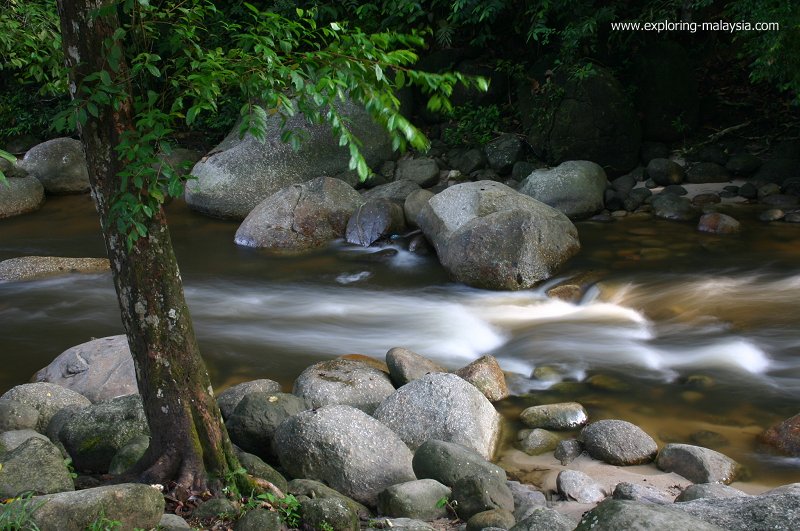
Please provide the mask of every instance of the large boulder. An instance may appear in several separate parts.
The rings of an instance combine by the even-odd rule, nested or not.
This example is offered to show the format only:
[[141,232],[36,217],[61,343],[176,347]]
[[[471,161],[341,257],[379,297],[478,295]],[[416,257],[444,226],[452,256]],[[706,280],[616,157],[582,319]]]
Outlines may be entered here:
[[138,393],[134,364],[125,335],[117,335],[93,340],[67,349],[47,366],[36,373],[33,379],[37,382],[49,382],[68,388],[81,394],[93,402],[97,402],[121,396]]
[[[338,175],[348,170],[350,157],[347,147],[342,147],[326,125],[309,125],[302,113],[297,113],[282,128],[280,116],[268,118],[265,143],[248,134],[241,138],[238,124],[229,135],[192,169],[192,175],[198,178],[188,182],[186,188],[186,201],[192,209],[217,217],[243,219],[259,203],[276,192],[289,186],[305,182],[323,175]],[[391,141],[383,129],[359,106],[349,102],[340,105],[339,109],[350,121],[347,128],[363,142],[361,150],[370,166],[374,166],[391,157]],[[283,130],[297,130],[304,138],[298,151],[294,151],[290,145],[280,140]]]
[[754,529],[792,531],[800,528],[800,493],[796,490],[791,489],[783,490],[777,489],[758,496],[741,496],[722,499],[706,498],[674,504],[674,507],[712,525],[718,526],[729,531],[749,531]]
[[6,218],[31,212],[38,210],[44,202],[44,189],[40,181],[31,175],[24,177],[11,177],[7,178],[7,185],[0,185],[0,219]]
[[26,492],[33,492],[39,494],[48,494],[74,490],[74,484],[60,451],[50,441],[34,437],[28,439],[13,450],[0,458],[0,497],[5,498],[14,497]]
[[37,145],[30,149],[25,155],[19,166],[40,181],[47,193],[56,194],[82,193],[88,191],[90,187],[88,172],[82,145],[80,141],[65,137],[53,139]]
[[280,252],[299,252],[323,246],[334,239],[343,237],[348,220],[362,202],[361,196],[349,185],[341,180],[328,177],[319,177],[313,180],[281,189],[261,202],[249,213],[236,232],[235,241],[239,245],[263,248]]
[[102,273],[110,270],[110,264],[107,258],[84,258],[37,256],[24,256],[8,259],[0,262],[0,280],[15,281],[22,281],[35,280],[75,273]]
[[339,358],[315,363],[303,371],[295,381],[293,393],[305,399],[309,406],[315,408],[327,405],[340,404],[348,405],[360,409],[368,414],[372,414],[385,398],[391,395],[395,390],[388,375],[384,372],[362,362],[348,359]]
[[357,208],[347,223],[345,238],[347,242],[367,247],[379,240],[406,231],[406,223],[403,205],[397,203],[387,199],[376,199],[368,201]]
[[356,514],[365,519],[372,515],[369,509],[364,505],[318,481],[310,479],[294,479],[288,483],[286,492],[297,497],[304,496],[314,499],[319,498],[335,498],[344,501]]
[[108,471],[112,460],[119,450],[139,436],[150,435],[140,395],[129,395],[92,405],[69,418],[60,430],[59,438],[73,460],[74,465],[78,470],[104,473]]
[[420,227],[434,246],[442,264],[456,280],[473,286],[494,289],[526,289],[550,277],[571,257],[580,249],[576,227],[564,214],[551,207],[498,182],[478,181],[453,186],[431,198],[423,207],[417,218]]
[[19,500],[5,507],[4,511],[14,511],[20,514],[28,514],[31,527],[43,531],[84,531],[103,518],[120,523],[120,529],[126,530],[139,529],[151,529],[157,526],[164,512],[164,498],[160,491],[148,485],[140,484],[121,484],[40,496],[24,500]]
[[660,450],[656,459],[656,465],[662,470],[676,473],[695,483],[720,483],[729,484],[734,480],[739,469],[739,465],[732,459],[716,451],[703,447],[685,444],[669,443]]
[[7,399],[0,399],[0,432],[15,430],[35,429],[38,423],[39,413],[37,409],[31,406],[15,400]]
[[547,89],[535,93],[529,88],[520,91],[520,106],[524,125],[529,128],[528,140],[536,153],[550,164],[555,165],[568,160],[590,160],[599,164],[610,174],[621,175],[633,169],[638,162],[641,139],[641,129],[637,115],[623,87],[607,68],[595,67],[589,76],[571,76],[568,68],[563,68],[552,78]]
[[417,159],[403,159],[398,161],[395,176],[395,180],[408,180],[413,182],[422,187],[429,187],[435,185],[439,180],[439,168],[435,160],[431,158],[421,158]]
[[608,181],[605,173],[601,166],[593,162],[582,160],[576,161],[567,161],[554,168],[546,169],[537,169],[523,181],[519,191],[536,199],[562,212],[572,219],[579,219],[588,217],[601,211],[604,206],[604,194]]
[[269,460],[275,456],[272,446],[274,435],[277,428],[284,420],[307,409],[305,400],[294,395],[283,393],[273,393],[253,392],[245,396],[239,403],[234,411],[227,419],[225,423],[232,441],[243,450]]
[[723,531],[721,527],[701,520],[671,506],[625,500],[607,499],[590,511],[584,514],[575,531],[615,531],[619,530],[634,531],[649,531],[655,529],[661,529],[673,531]]
[[269,379],[258,379],[234,385],[221,392],[217,397],[217,402],[224,420],[227,419],[234,411],[243,398],[248,394],[254,392],[273,393],[277,393],[281,392],[281,387],[279,383]]
[[370,505],[376,504],[378,494],[391,485],[416,479],[412,467],[412,454],[402,440],[388,428],[362,411],[346,405],[332,405],[294,415],[279,425],[275,435],[275,445],[281,465],[291,476],[319,480],[357,501]]
[[443,499],[449,499],[452,493],[450,488],[433,479],[421,479],[391,486],[382,492],[378,498],[378,510],[379,514],[395,517],[404,517],[422,520],[433,520],[448,517],[446,506],[439,502]]
[[87,407],[92,403],[81,394],[56,384],[41,382],[15,386],[0,397],[4,399],[12,399],[35,408],[40,412],[36,428],[40,433],[44,433],[54,415],[60,410],[69,406]]
[[457,443],[472,449],[487,459],[492,456],[497,446],[500,428],[500,416],[485,396],[476,388],[461,378],[452,374],[432,373],[406,384],[384,400],[373,415],[391,429],[412,449],[416,449],[428,440],[433,439]]

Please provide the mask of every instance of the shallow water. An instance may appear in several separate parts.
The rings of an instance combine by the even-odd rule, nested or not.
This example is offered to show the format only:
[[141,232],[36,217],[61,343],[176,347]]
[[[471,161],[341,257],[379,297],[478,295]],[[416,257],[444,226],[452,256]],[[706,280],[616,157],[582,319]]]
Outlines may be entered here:
[[[755,451],[754,437],[766,427],[798,412],[800,401],[800,313],[797,302],[800,291],[800,227],[756,223],[756,211],[740,207],[736,214],[746,225],[742,236],[722,238],[696,233],[690,224],[629,218],[610,224],[578,223],[583,249],[559,278],[590,270],[599,280],[576,305],[545,296],[553,281],[535,290],[513,293],[486,292],[451,283],[434,259],[401,251],[389,259],[377,260],[366,251],[339,244],[303,257],[276,257],[232,243],[237,224],[201,217],[178,203],[169,206],[170,224],[199,341],[216,387],[262,376],[278,380],[288,389],[301,370],[315,361],[353,352],[381,358],[389,348],[402,345],[454,369],[488,352],[497,356],[518,396],[499,405],[510,414],[529,404],[568,399],[584,402],[593,418],[623,418],[641,425],[661,442],[702,442],[748,464],[754,482],[770,485],[800,480],[798,461],[764,456]],[[0,391],[22,382],[66,348],[93,338],[122,333],[110,274],[73,276],[32,282],[0,284]],[[0,260],[20,255],[102,256],[103,251],[93,207],[87,197],[52,197],[39,213],[0,221]],[[529,378],[536,368],[547,377]]]

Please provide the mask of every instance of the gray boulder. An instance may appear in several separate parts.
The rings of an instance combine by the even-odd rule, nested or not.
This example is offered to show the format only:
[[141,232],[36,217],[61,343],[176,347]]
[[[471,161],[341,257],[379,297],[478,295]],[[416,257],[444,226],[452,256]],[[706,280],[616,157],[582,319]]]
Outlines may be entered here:
[[321,498],[301,501],[301,509],[303,522],[308,529],[324,529],[323,524],[327,525],[329,529],[336,531],[359,531],[359,520],[357,514],[344,501],[334,498]]
[[48,438],[35,430],[27,429],[23,429],[21,430],[13,430],[0,433],[0,454],[12,451],[33,437],[41,440],[48,441]]
[[39,412],[39,418],[35,429],[44,434],[51,419],[61,409],[73,405],[84,407],[91,405],[90,401],[81,394],[56,384],[40,382],[18,385],[11,389],[0,397],[4,399],[12,399],[36,408]]
[[284,476],[257,456],[249,453],[237,450],[237,456],[241,464],[247,471],[250,475],[270,482],[283,492],[286,493],[288,488],[288,483]]
[[363,201],[378,199],[387,199],[402,205],[411,194],[421,189],[417,183],[407,180],[398,180],[393,182],[377,186],[366,191],[362,195]]
[[688,486],[683,492],[674,499],[676,503],[693,501],[700,499],[720,499],[749,496],[748,494],[740,490],[721,483],[702,483]]
[[420,378],[430,373],[444,373],[448,372],[445,368],[432,361],[427,358],[407,349],[400,347],[396,347],[389,350],[386,355],[386,362],[389,369],[390,378],[396,386],[400,387],[412,381]]
[[741,224],[734,218],[728,215],[716,212],[702,215],[698,223],[698,231],[716,234],[734,234],[740,232],[741,228]]
[[232,518],[237,515],[238,511],[236,506],[231,501],[226,498],[221,498],[217,497],[203,501],[192,511],[192,517],[199,520],[216,519],[222,517]]
[[662,470],[669,472],[674,472],[686,478],[695,483],[731,483],[735,478],[739,469],[738,463],[726,456],[714,450],[698,446],[671,443],[662,448],[656,459],[656,465]]
[[648,504],[625,500],[607,499],[583,516],[575,531],[650,531],[654,529],[663,529],[673,531],[722,531],[720,527],[697,518],[671,506],[654,504]]
[[524,452],[530,455],[538,455],[555,450],[560,442],[560,438],[555,434],[547,430],[538,428],[521,430],[518,434],[518,441],[520,449]]
[[426,375],[403,386],[383,401],[374,413],[374,417],[394,431],[411,449],[416,449],[431,438],[461,444],[476,451],[485,458],[491,458],[497,445],[500,428],[500,416],[483,394],[460,377],[450,374],[434,373]]
[[321,498],[335,498],[343,501],[350,507],[362,518],[368,518],[372,515],[367,507],[347,496],[333,489],[318,481],[307,479],[294,479],[288,483],[286,492],[297,497],[303,496],[314,499]]
[[567,439],[559,442],[554,451],[554,457],[560,461],[563,466],[565,466],[578,457],[583,453],[584,448],[582,443],[576,439]]
[[418,224],[435,248],[442,264],[455,279],[473,286],[495,289],[525,289],[553,275],[580,247],[575,227],[564,214],[503,184],[491,181],[479,181],[453,186],[436,195],[424,206],[417,219]]
[[512,528],[516,522],[512,513],[508,511],[500,509],[491,509],[474,515],[467,521],[466,531],[476,531],[489,530],[493,531],[500,530],[507,530]]
[[688,221],[696,219],[699,214],[698,210],[692,205],[688,198],[669,193],[662,193],[652,198],[651,202],[655,216],[669,220],[682,221]]
[[604,499],[606,495],[601,486],[585,473],[577,470],[563,470],[558,474],[556,482],[558,491],[562,496],[568,500],[573,500],[579,503],[590,504],[598,503]]
[[120,396],[138,393],[134,364],[125,335],[117,335],[94,340],[69,348],[57,357],[46,367],[34,374],[34,381],[54,383],[78,392],[94,403]]
[[464,367],[455,371],[454,374],[462,378],[473,385],[486,396],[487,399],[493,402],[501,400],[509,396],[509,391],[506,383],[505,376],[495,357],[490,355],[486,355],[479,358]]
[[512,493],[514,504],[514,516],[517,522],[521,522],[539,508],[547,506],[547,499],[543,493],[531,485],[525,484],[515,481],[507,481],[507,485]]
[[730,531],[772,530],[793,531],[800,528],[800,493],[788,491],[776,493],[768,493],[758,496],[746,496],[721,499],[711,499],[707,498],[673,504],[675,508],[708,523]]
[[346,242],[367,247],[379,240],[406,231],[406,221],[403,206],[387,199],[374,199],[366,202],[358,207],[347,222],[345,236]]
[[129,395],[92,405],[69,418],[60,430],[59,438],[73,460],[75,468],[82,471],[104,473],[108,471],[111,461],[118,451],[137,437],[150,435],[140,395]]
[[0,432],[4,432],[14,430],[35,429],[38,423],[39,413],[37,409],[31,406],[15,400],[7,399],[0,399]]
[[130,441],[117,452],[112,459],[109,465],[109,473],[114,475],[123,474],[133,467],[146,452],[150,443],[150,437],[142,435],[134,438]]
[[452,486],[452,497],[458,516],[464,520],[468,520],[477,514],[486,511],[497,509],[513,513],[514,509],[514,502],[512,493],[505,483],[498,483],[495,477],[479,475],[480,476],[467,476],[460,479]]
[[306,369],[299,375],[294,384],[293,393],[304,399],[311,408],[318,408],[326,405],[343,404],[360,409],[368,414],[372,414],[382,401],[393,393],[395,389],[386,373],[359,361],[339,358],[315,363]]
[[633,465],[651,462],[655,458],[658,448],[656,442],[640,428],[628,422],[620,420],[601,420],[587,425],[580,433],[578,440],[583,443],[586,451],[594,458],[615,465]]
[[44,192],[44,188],[39,180],[32,176],[24,177],[11,177],[7,178],[7,185],[0,185],[0,219],[11,217],[36,211],[42,206],[45,200]]
[[594,161],[613,174],[623,174],[635,167],[638,161],[641,138],[641,130],[638,117],[623,87],[607,68],[594,68],[592,74],[583,78],[569,75],[570,69],[559,69],[551,81],[550,90],[533,93],[529,86],[520,91],[520,109],[524,125],[529,128],[528,140],[537,155],[554,165],[569,160],[581,159]]
[[394,517],[402,517],[423,520],[432,520],[440,518],[446,518],[448,515],[446,507],[439,501],[443,499],[449,499],[452,493],[450,488],[433,479],[421,479],[391,486],[378,495],[378,514]]
[[448,152],[448,159],[451,167],[457,170],[462,174],[466,176],[486,166],[487,161],[484,152],[478,148],[468,149],[457,148]]
[[529,407],[522,411],[520,415],[520,420],[527,426],[531,428],[539,428],[555,430],[573,430],[583,426],[588,420],[588,415],[585,409],[581,404],[574,402],[567,402],[565,403],[549,404]]
[[235,241],[239,245],[262,248],[280,252],[299,252],[323,246],[334,239],[343,237],[348,220],[362,202],[361,196],[348,184],[341,180],[328,177],[319,177],[313,180],[281,189],[260,202],[247,216],[236,232]]
[[370,527],[366,527],[366,531],[375,531],[387,529],[390,529],[398,531],[436,531],[436,529],[429,524],[420,520],[405,518],[381,518],[377,519],[370,519]]
[[439,179],[439,168],[435,160],[430,158],[420,158],[418,159],[402,159],[398,161],[395,173],[395,179],[412,181],[422,187],[429,187],[438,183]]
[[30,523],[35,524],[40,531],[84,531],[102,516],[109,520],[118,521],[121,529],[150,529],[157,526],[164,512],[164,498],[160,491],[148,485],[138,484],[121,484],[117,485],[33,497],[28,500],[19,500],[4,510],[25,511],[25,507],[34,509],[30,513]]
[[234,527],[234,531],[280,531],[284,528],[281,523],[280,516],[277,512],[270,511],[266,509],[255,509],[247,512],[245,515],[238,519]]
[[56,138],[37,145],[30,149],[25,155],[19,166],[42,183],[46,192],[52,194],[60,194],[81,193],[89,191],[90,186],[87,166],[82,145],[80,141],[69,138]]
[[420,189],[414,191],[407,196],[403,204],[404,213],[407,224],[412,227],[418,227],[417,218],[418,216],[424,206],[434,195],[434,193],[428,190]]
[[499,174],[504,175],[511,173],[514,164],[522,158],[525,146],[522,140],[517,135],[511,134],[504,134],[485,145],[484,149],[489,166]]
[[655,184],[661,186],[678,185],[684,182],[685,176],[684,168],[679,164],[667,158],[654,158],[648,162],[644,172],[645,177],[653,180]]
[[281,386],[278,382],[268,379],[258,379],[234,385],[221,392],[217,397],[217,403],[224,419],[228,418],[234,411],[242,399],[248,394],[252,392],[277,393],[281,393]]
[[225,422],[227,429],[232,441],[243,450],[268,460],[274,459],[275,455],[272,445],[276,429],[283,421],[292,416],[308,409],[305,400],[292,394],[280,393],[253,392],[246,395],[239,403],[234,411]]
[[[191,173],[198,178],[188,182],[186,188],[186,201],[192,209],[217,217],[242,219],[262,201],[282,189],[317,178],[322,175],[336,175],[348,170],[350,157],[348,149],[340,145],[327,125],[309,125],[302,113],[296,113],[282,129],[279,115],[268,118],[266,142],[262,143],[248,133],[241,139],[238,125],[210,154],[195,165]],[[370,166],[377,167],[379,163],[391,157],[391,144],[388,136],[360,106],[349,102],[340,105],[339,109],[350,121],[348,127],[354,135],[363,140],[362,151]],[[305,136],[299,150],[295,151],[280,139],[283,129],[298,131]]]
[[[157,527],[158,531],[176,531],[191,530],[192,528],[186,521],[186,520],[176,514],[168,513],[164,513],[161,518]],[[269,531],[278,531],[277,529],[273,530],[266,530]]]
[[408,448],[391,430],[362,411],[346,405],[332,405],[304,412],[289,418],[278,427],[275,436],[275,445],[281,465],[292,476],[323,481],[338,491],[363,503],[375,505],[378,494],[391,485],[416,479],[412,468],[412,455]]
[[11,451],[0,458],[0,497],[5,498],[14,497],[26,492],[32,492],[38,494],[48,494],[74,490],[74,484],[60,451],[48,440],[32,437],[21,444]]
[[621,482],[616,485],[612,494],[613,499],[638,501],[640,502],[665,504],[672,503],[673,499],[672,495],[655,487],[650,485]]
[[601,211],[604,206],[604,194],[608,182],[604,170],[596,163],[584,160],[567,161],[554,168],[536,170],[523,181],[519,191],[562,212],[571,219],[582,219],[593,215]]
[[25,256],[8,259],[0,262],[0,280],[17,281],[35,280],[76,273],[103,273],[109,271],[110,267],[108,259],[102,258],[80,258],[37,256]]
[[512,527],[510,531],[572,531],[575,527],[575,523],[571,520],[553,509],[545,507],[537,507],[529,513],[525,519],[518,521],[516,525]]

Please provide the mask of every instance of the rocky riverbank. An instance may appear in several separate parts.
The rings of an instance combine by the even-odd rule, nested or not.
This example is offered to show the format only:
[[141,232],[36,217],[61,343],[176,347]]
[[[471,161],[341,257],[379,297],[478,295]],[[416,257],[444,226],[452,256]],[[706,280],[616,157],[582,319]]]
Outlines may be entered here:
[[[486,355],[452,374],[409,349],[391,348],[384,361],[347,357],[315,363],[299,376],[288,394],[272,380],[247,381],[229,388],[218,395],[219,406],[246,471],[275,485],[276,498],[266,499],[218,499],[162,497],[162,486],[133,485],[95,486],[107,475],[125,472],[147,448],[149,435],[139,395],[128,394],[134,378],[130,356],[121,337],[100,339],[69,349],[35,377],[38,382],[17,386],[0,397],[0,496],[10,498],[33,493],[3,507],[3,518],[18,518],[34,523],[41,529],[80,530],[101,518],[121,522],[123,528],[187,528],[189,524],[210,529],[388,529],[591,529],[652,528],[662,522],[671,529],[795,529],[800,523],[800,487],[795,483],[753,496],[729,485],[743,473],[738,463],[718,452],[698,445],[668,444],[661,446],[640,428],[621,419],[591,419],[580,403],[543,404],[523,409],[518,418],[503,418],[495,407],[510,393],[495,359]],[[524,427],[514,434],[512,426],[520,421]]]

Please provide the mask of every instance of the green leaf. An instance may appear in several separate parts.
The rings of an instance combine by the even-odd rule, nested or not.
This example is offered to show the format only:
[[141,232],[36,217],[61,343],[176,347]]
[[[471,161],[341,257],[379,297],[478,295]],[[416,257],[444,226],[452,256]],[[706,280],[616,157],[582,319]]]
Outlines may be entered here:
[[154,65],[150,63],[146,63],[145,66],[150,73],[155,77],[160,77],[161,73],[158,68]]

